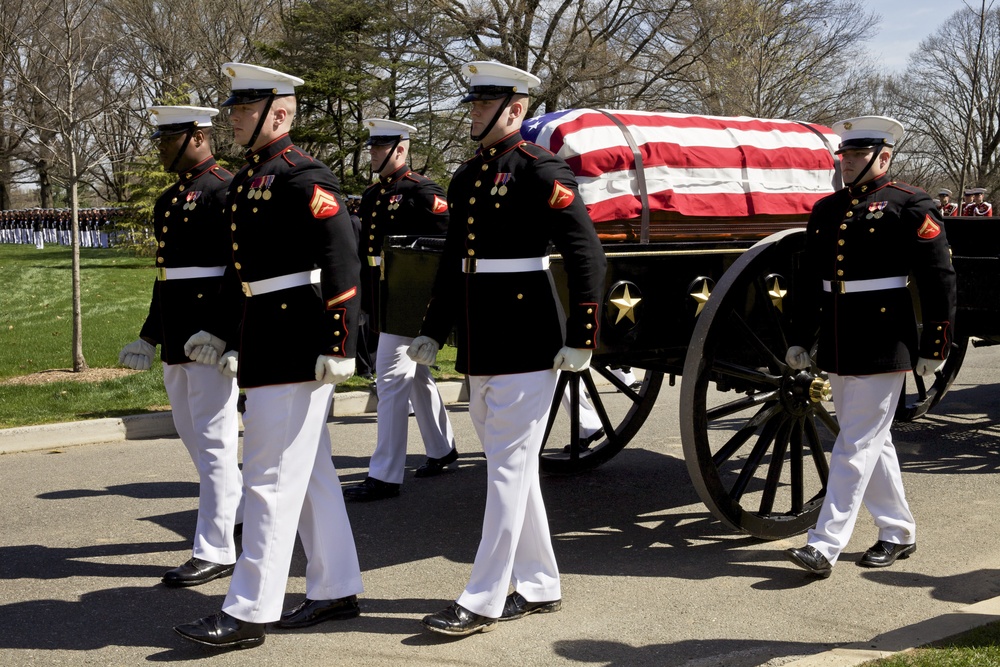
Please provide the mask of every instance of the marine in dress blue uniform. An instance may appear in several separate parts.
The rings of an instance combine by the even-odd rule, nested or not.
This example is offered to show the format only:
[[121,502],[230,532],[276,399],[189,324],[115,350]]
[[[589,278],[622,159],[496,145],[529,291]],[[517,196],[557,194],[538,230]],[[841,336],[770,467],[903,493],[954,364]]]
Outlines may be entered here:
[[[408,352],[419,363],[430,364],[453,327],[457,325],[457,370],[470,375],[470,414],[487,457],[488,487],[482,537],[468,584],[454,605],[422,619],[426,629],[455,637],[493,629],[498,620],[512,620],[531,613],[557,611],[561,605],[560,581],[538,479],[538,457],[559,371],[585,370],[598,341],[599,306],[606,269],[605,256],[568,164],[546,150],[521,138],[519,131],[526,109],[529,89],[541,83],[535,76],[499,62],[472,62],[463,67],[471,82],[465,102],[471,102],[471,135],[481,148],[456,170],[448,190],[450,221],[447,238],[422,330]],[[569,313],[563,313],[548,267],[550,243],[562,255],[569,283]]]
[[[174,628],[184,638],[217,648],[248,648],[264,643],[266,623],[276,621],[279,628],[298,628],[329,620],[355,617],[359,612],[356,595],[363,590],[355,546],[336,470],[331,462],[331,442],[326,423],[335,384],[353,376],[359,301],[358,290],[359,265],[356,236],[336,179],[329,169],[294,145],[287,133],[295,111],[294,87],[303,80],[272,69],[243,63],[226,63],[222,69],[231,80],[232,95],[226,102],[237,142],[247,147],[246,164],[233,178],[226,204],[231,235],[231,248],[215,323],[190,338],[185,349],[202,363],[218,363],[236,372],[247,397],[244,425],[244,485],[247,493],[241,555],[220,613]],[[282,614],[282,606],[297,531],[307,554],[306,600]],[[235,349],[222,355],[227,340],[235,341]]]
[[[786,550],[788,559],[817,576],[828,576],[850,538],[862,503],[870,510],[878,530],[878,542],[865,552],[858,565],[883,568],[916,551],[916,525],[906,499],[890,429],[907,370],[930,375],[946,358],[953,338],[956,282],[940,212],[930,197],[920,189],[891,179],[888,174],[893,148],[903,135],[903,126],[891,118],[869,116],[846,120],[832,126],[842,139],[839,150],[846,187],[815,203],[807,228],[805,267],[801,282],[802,298],[796,299],[793,346],[787,351],[786,362],[795,370],[811,365],[806,343],[819,330],[816,365],[828,373],[840,428],[832,453],[826,494],[816,527],[810,530],[806,547]],[[920,295],[923,329],[919,335],[907,279],[913,275]]]
[[[367,501],[397,496],[404,476],[409,409],[411,405],[429,459],[414,473],[418,477],[435,476],[457,459],[453,430],[446,410],[429,368],[414,362],[405,353],[418,331],[380,331],[376,358],[377,416],[377,444],[371,459],[367,479],[344,489],[347,500]],[[400,235],[415,236],[444,235],[448,225],[448,205],[444,190],[430,179],[411,170],[407,165],[411,133],[416,131],[415,127],[390,119],[370,118],[363,121],[368,130],[373,172],[379,177],[362,195],[359,212],[361,223],[361,303],[369,323],[377,330],[382,309],[389,298],[382,276],[382,244],[386,236]]]
[[211,304],[218,293],[230,251],[228,223],[223,211],[231,173],[217,165],[210,148],[211,119],[219,113],[216,109],[187,106],[150,106],[158,127],[152,138],[158,140],[160,160],[168,171],[178,174],[178,180],[155,201],[153,216],[156,247],[156,273],[149,310],[137,340],[122,348],[119,363],[138,370],[148,370],[159,344],[166,390],[171,404],[173,422],[199,473],[199,504],[192,559],[163,575],[166,586],[189,586],[201,584],[231,572],[237,557],[234,535],[235,525],[242,522],[242,478],[238,465],[238,389],[234,378],[214,367],[193,363],[184,352],[184,343],[211,319]]

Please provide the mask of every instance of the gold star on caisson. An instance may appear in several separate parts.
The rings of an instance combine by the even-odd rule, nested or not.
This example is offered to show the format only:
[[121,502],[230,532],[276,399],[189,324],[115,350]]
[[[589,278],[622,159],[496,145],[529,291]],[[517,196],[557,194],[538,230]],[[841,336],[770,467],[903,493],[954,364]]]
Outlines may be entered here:
[[787,294],[787,290],[782,289],[780,286],[779,279],[775,278],[773,283],[768,292],[771,299],[772,303],[779,311],[783,312],[783,297]]
[[696,317],[701,313],[711,294],[707,280],[703,280],[701,283],[701,289],[697,292],[690,293],[690,296],[696,301],[697,305],[695,315]]
[[631,297],[629,290],[628,285],[625,285],[623,295],[618,298],[614,298],[610,299],[610,303],[614,304],[618,309],[618,315],[615,324],[617,325],[622,319],[626,317],[634,323],[636,322],[634,310],[641,300],[641,297]]

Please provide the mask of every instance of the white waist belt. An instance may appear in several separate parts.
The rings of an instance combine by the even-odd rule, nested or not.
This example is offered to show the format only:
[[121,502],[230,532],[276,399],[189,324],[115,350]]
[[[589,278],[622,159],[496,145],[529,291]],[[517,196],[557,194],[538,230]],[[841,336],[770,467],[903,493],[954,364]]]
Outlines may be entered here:
[[864,280],[842,281],[822,281],[824,291],[842,294],[863,292],[892,289],[901,288],[905,288],[907,283],[907,277],[903,276]]
[[381,256],[367,256],[367,262],[369,267],[375,267],[381,265]]
[[224,265],[216,267],[185,267],[169,268],[157,267],[157,280],[162,281],[169,280],[220,277],[224,275],[225,269]]
[[541,257],[509,259],[487,259],[463,258],[462,270],[465,273],[512,273],[548,270],[550,263],[549,256]]
[[248,297],[261,295],[285,289],[319,283],[321,275],[321,269],[314,270],[285,275],[257,281],[242,283],[243,293]]

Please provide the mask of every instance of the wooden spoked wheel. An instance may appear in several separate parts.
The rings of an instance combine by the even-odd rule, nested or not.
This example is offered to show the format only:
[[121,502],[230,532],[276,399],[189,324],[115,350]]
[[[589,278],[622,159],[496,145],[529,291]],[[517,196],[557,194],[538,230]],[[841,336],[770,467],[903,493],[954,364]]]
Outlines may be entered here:
[[832,413],[828,379],[816,366],[798,372],[786,365],[788,319],[784,309],[794,297],[795,266],[802,256],[805,235],[799,230],[789,230],[766,238],[745,252],[719,280],[696,324],[683,369],[680,410],[683,451],[692,482],[705,505],[724,524],[763,539],[777,539],[801,533],[814,525],[824,498],[829,471],[827,456],[840,429]]

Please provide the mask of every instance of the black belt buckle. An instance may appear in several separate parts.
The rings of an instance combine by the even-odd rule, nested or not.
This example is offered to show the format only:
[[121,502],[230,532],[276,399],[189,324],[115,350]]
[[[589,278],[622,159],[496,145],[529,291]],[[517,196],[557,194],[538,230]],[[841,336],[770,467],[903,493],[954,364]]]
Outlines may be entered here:
[[474,257],[467,257],[463,259],[463,272],[469,274],[476,274],[476,269],[477,259]]

